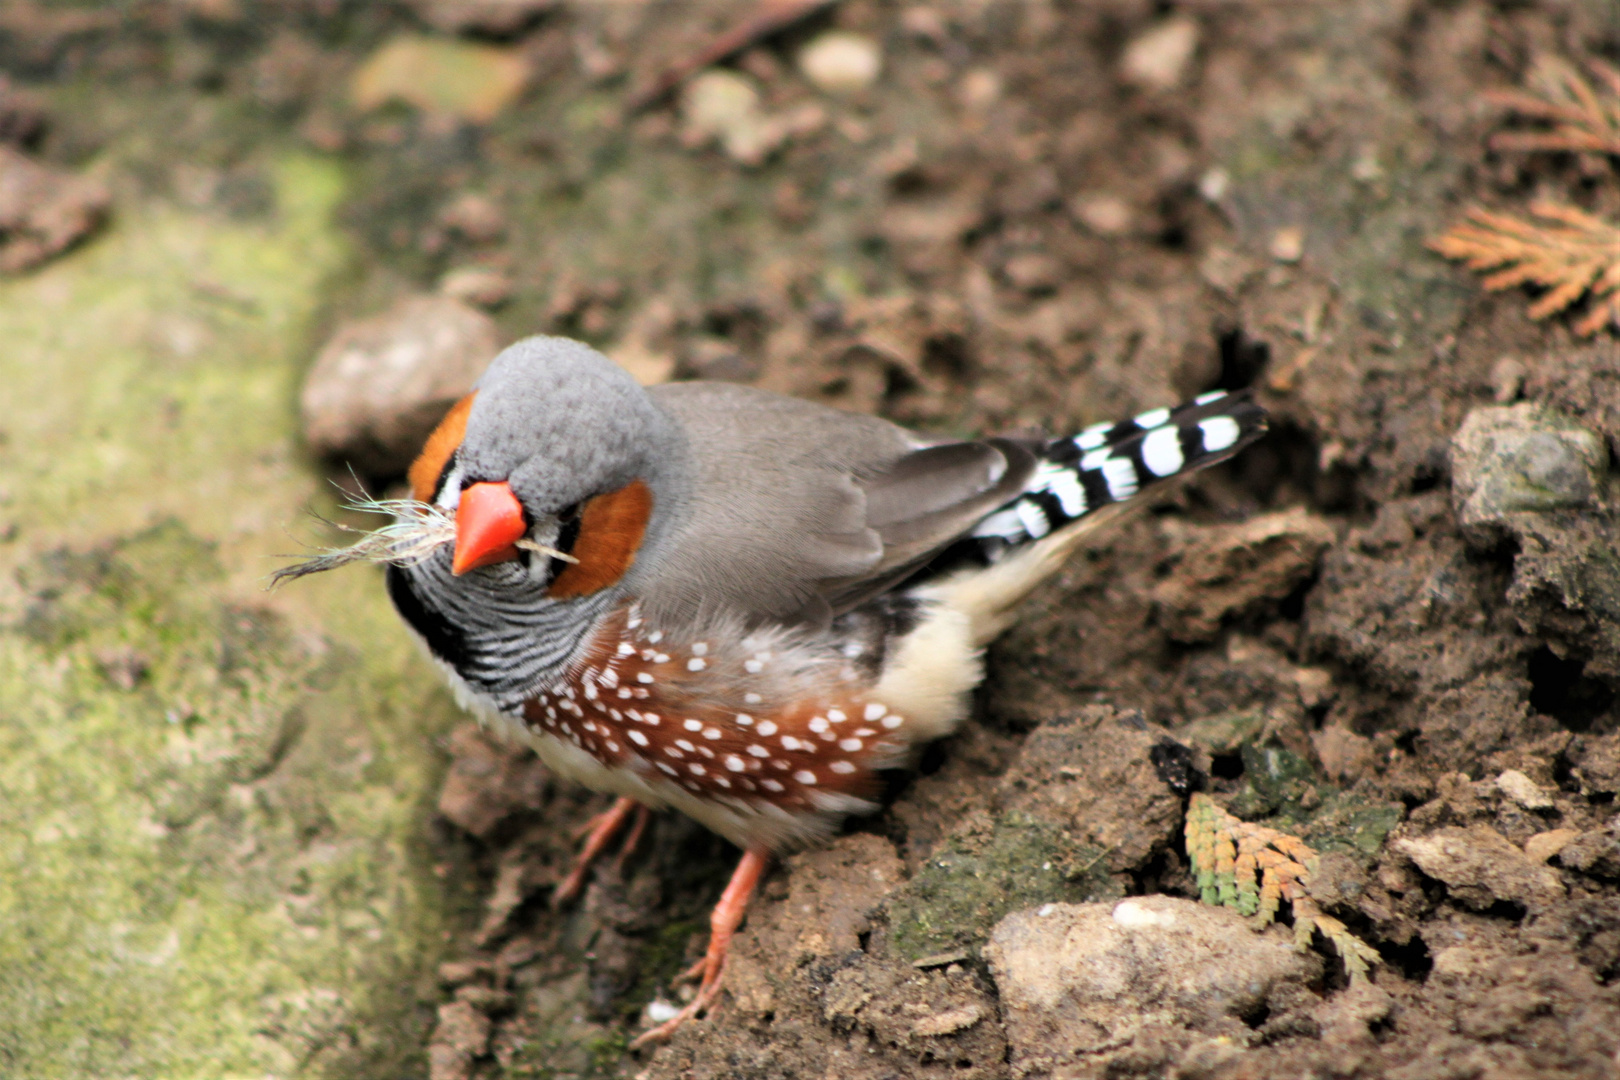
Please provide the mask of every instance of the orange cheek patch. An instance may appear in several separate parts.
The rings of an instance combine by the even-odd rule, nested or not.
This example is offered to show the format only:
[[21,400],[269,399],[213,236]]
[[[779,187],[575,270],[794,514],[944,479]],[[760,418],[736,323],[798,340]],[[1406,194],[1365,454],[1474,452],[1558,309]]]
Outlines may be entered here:
[[459,400],[449,411],[428,438],[423,449],[408,471],[407,477],[414,499],[423,502],[431,501],[436,487],[450,457],[463,441],[469,414],[477,391]]
[[616,583],[631,566],[644,535],[653,505],[652,494],[646,483],[638,479],[618,490],[592,498],[582,507],[579,532],[572,553],[580,562],[568,566],[550,585],[546,595],[558,599],[587,595]]

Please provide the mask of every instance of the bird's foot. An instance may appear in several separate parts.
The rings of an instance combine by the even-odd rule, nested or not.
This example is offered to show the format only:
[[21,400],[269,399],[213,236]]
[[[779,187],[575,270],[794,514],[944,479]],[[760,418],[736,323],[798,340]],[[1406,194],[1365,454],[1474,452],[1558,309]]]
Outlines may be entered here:
[[583,892],[591,867],[617,834],[623,829],[627,820],[634,819],[619,856],[620,865],[639,843],[650,817],[650,810],[629,797],[620,797],[609,810],[593,816],[576,834],[575,840],[584,839],[584,844],[569,874],[553,893],[551,903],[555,910],[573,901]]
[[719,992],[731,940],[742,921],[753,893],[769,862],[769,856],[762,851],[750,850],[744,854],[711,916],[711,936],[704,958],[682,975],[680,981],[699,979],[699,987],[693,999],[675,1016],[642,1034],[630,1043],[630,1049],[666,1042],[682,1024],[709,1009]]

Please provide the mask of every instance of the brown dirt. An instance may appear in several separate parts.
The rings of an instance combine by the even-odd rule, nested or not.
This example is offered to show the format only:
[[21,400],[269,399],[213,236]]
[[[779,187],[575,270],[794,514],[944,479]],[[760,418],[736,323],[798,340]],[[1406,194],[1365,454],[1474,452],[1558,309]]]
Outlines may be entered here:
[[[442,978],[435,1078],[558,1077],[1613,1077],[1620,1068],[1620,705],[1620,537],[1609,470],[1620,436],[1620,344],[1526,320],[1522,295],[1489,296],[1422,246],[1470,201],[1511,207],[1544,188],[1611,214],[1620,206],[1614,164],[1488,153],[1484,89],[1516,85],[1535,52],[1620,57],[1620,19],[1610,1],[1354,0],[1278,3],[845,2],[738,58],[773,116],[799,116],[801,127],[757,166],[686,138],[675,107],[623,115],[623,99],[726,22],[735,5],[563,5],[501,30],[538,72],[532,92],[484,131],[396,111],[345,113],[341,89],[358,56],[406,17],[292,5],[285,25],[257,27],[252,62],[225,68],[205,46],[176,56],[174,79],[217,80],[312,145],[349,156],[361,181],[348,218],[371,259],[339,305],[358,314],[469,266],[498,273],[504,333],[569,332],[633,357],[673,359],[677,376],[734,378],[939,431],[1069,430],[1220,387],[1253,386],[1276,420],[1268,441],[1099,541],[1030,602],[1024,620],[996,644],[972,720],[893,786],[885,811],[772,871],[739,939],[720,1006],[654,1054],[625,1054],[644,1009],[703,948],[706,916],[736,853],[685,820],[657,819],[635,853],[601,864],[577,909],[549,910],[580,825],[607,803],[558,782],[529,756],[459,731],[438,824],[445,868],[485,882],[486,908]],[[1183,797],[1153,764],[1169,739],[1190,747],[1194,770],[1233,813],[1299,833],[1326,852],[1317,897],[1383,955],[1371,987],[1347,988],[1336,961],[1316,955],[1229,1016],[1170,1018],[1132,1037],[1065,1047],[1020,1044],[1042,1025],[1010,1017],[982,945],[1007,915],[1150,892],[1196,896],[1180,839]],[[1454,505],[1452,439],[1472,410],[1523,399],[1560,411],[1608,447],[1585,496],[1462,528]],[[886,69],[875,86],[850,100],[820,97],[792,68],[797,48],[833,24],[882,42]],[[1168,19],[1192,19],[1197,47],[1159,86],[1137,50]],[[56,26],[11,46],[15,66],[65,64],[80,31]],[[67,122],[59,156],[83,154],[102,118]]]
[[[683,823],[660,822],[636,856],[598,874],[579,913],[558,917],[543,904],[569,852],[566,830],[602,804],[552,790],[533,763],[495,755],[495,770],[527,769],[538,796],[512,787],[510,824],[492,828],[471,784],[447,790],[445,813],[473,821],[493,897],[474,952],[496,965],[457,989],[500,988],[488,1053],[467,1055],[446,1075],[835,1076],[1614,1076],[1620,1044],[1620,851],[1609,823],[1620,775],[1607,608],[1589,599],[1616,585],[1613,521],[1601,493],[1552,524],[1462,534],[1449,492],[1450,440],[1472,408],[1521,396],[1556,407],[1615,446],[1615,339],[1586,343],[1525,320],[1517,296],[1487,297],[1420,247],[1469,198],[1508,203],[1539,184],[1573,184],[1577,197],[1608,199],[1559,163],[1489,156],[1480,90],[1513,83],[1536,48],[1614,55],[1620,28],[1598,5],[1385,4],[1190,6],[1199,46],[1173,89],[1128,85],[1121,57],[1158,19],[1153,4],[929,6],[943,39],[917,8],[847,3],[828,18],[886,43],[883,82],[853,108],[864,142],[828,132],[793,143],[755,172],[697,150],[713,170],[772,188],[773,219],[760,240],[719,233],[758,278],[711,292],[630,270],[553,319],[574,332],[595,308],[603,341],[661,297],[676,310],[668,345],[690,376],[706,370],[935,428],[973,431],[1033,425],[1062,430],[1219,386],[1255,385],[1277,421],[1270,443],[1100,542],[1031,603],[1027,617],[996,646],[973,720],[897,787],[885,813],[775,870],[736,945],[728,991],[715,1013],[640,1062],[618,1057],[619,1031],[702,943],[702,913],[723,882],[727,852]],[[1340,852],[1320,873],[1323,904],[1383,953],[1373,989],[1351,992],[1326,957],[1231,1029],[1173,1025],[1083,1047],[1019,1045],[1032,1023],[1009,1014],[980,946],[1009,911],[1158,891],[1192,894],[1179,837],[1182,798],[1156,777],[1149,755],[1165,737],[1191,745],[1224,803]],[[807,30],[743,59],[783,110],[801,97],[786,63]],[[596,1056],[581,1054],[543,989],[579,976]],[[827,295],[840,229],[860,236],[858,293]],[[648,71],[665,9],[619,38]],[[1529,810],[1494,779],[1511,768],[1551,796]],[[1580,555],[1585,593],[1547,587],[1568,578],[1517,552],[1555,563]],[[657,113],[632,123],[632,141],[672,138]],[[458,745],[462,765],[493,752],[468,733]]]

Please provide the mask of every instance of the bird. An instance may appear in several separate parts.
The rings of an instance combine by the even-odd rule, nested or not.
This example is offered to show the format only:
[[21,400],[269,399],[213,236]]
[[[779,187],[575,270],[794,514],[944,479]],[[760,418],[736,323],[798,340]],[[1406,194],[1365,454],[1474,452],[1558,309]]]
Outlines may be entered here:
[[638,834],[649,808],[681,810],[744,851],[713,913],[705,957],[687,974],[699,987],[685,1007],[632,1044],[659,1043],[716,1001],[730,942],[772,857],[830,836],[846,817],[877,811],[882,772],[912,764],[920,748],[952,732],[969,713],[969,696],[984,676],[983,649],[1015,620],[1018,602],[1059,569],[1084,535],[1153,488],[1234,455],[1266,432],[1266,413],[1245,394],[1218,390],[1066,437],[955,439],[914,432],[885,420],[729,382],[681,381],[646,388],[597,350],[567,338],[534,336],[506,348],[435,429],[407,474],[410,498],[375,504],[397,520],[351,553],[286,571],[291,576],[362,557],[386,563],[387,594],[466,708],[530,745],[554,772],[619,798],[596,822],[556,901],[578,894],[591,862],[629,822]]

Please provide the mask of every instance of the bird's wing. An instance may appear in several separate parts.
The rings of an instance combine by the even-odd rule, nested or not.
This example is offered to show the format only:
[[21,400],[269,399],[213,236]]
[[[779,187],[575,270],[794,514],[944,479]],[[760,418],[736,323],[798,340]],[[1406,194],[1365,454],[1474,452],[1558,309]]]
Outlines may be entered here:
[[695,473],[680,525],[659,554],[658,570],[641,583],[643,604],[664,620],[728,613],[750,620],[819,621],[851,607],[888,586],[1021,491],[1034,466],[1034,455],[1020,444],[1001,440],[935,443],[882,420],[732,384],[682,383],[655,388],[654,400],[680,423],[691,450]]

